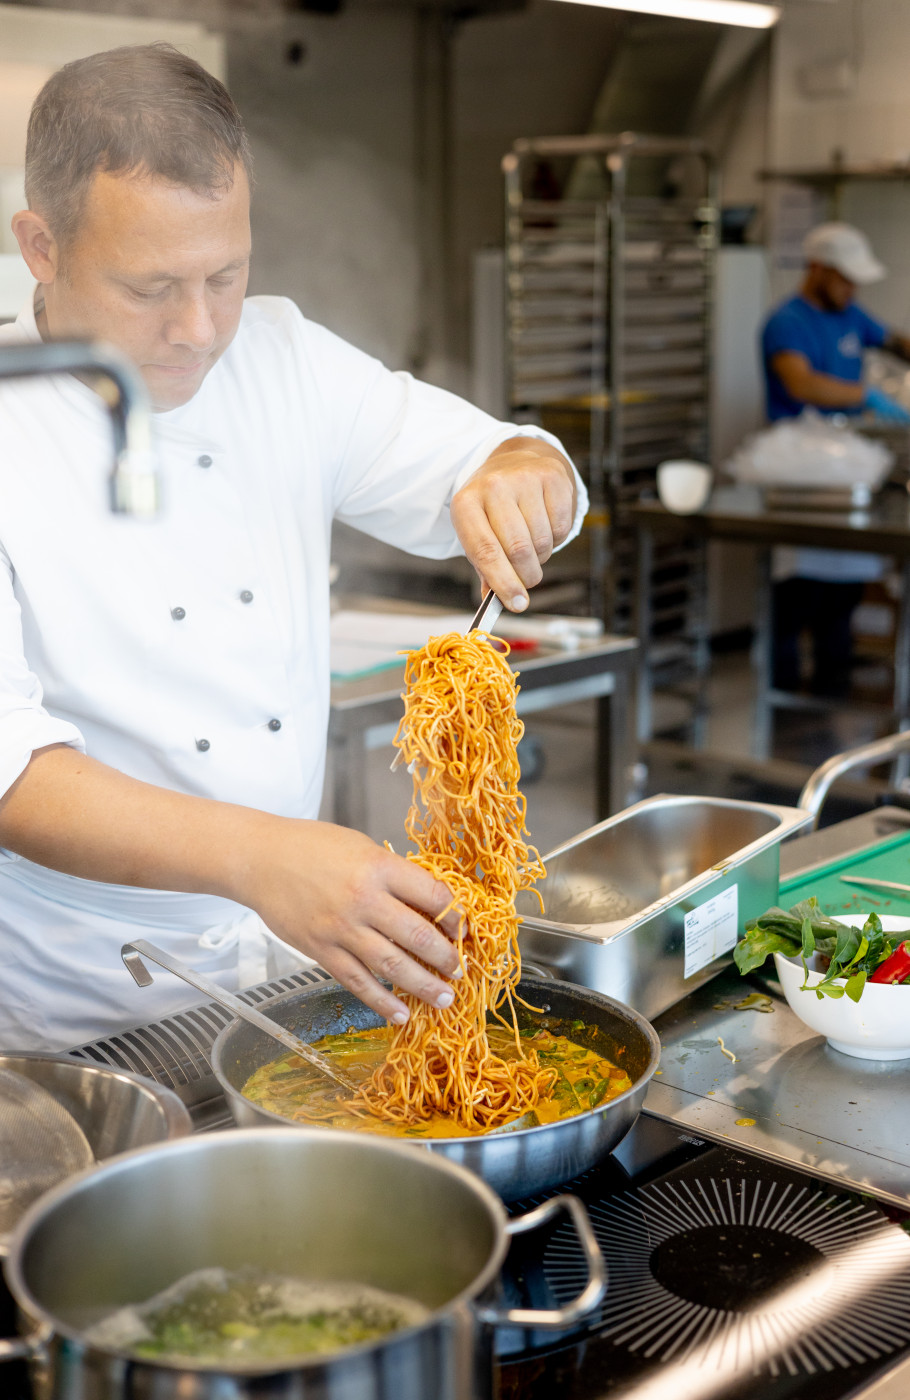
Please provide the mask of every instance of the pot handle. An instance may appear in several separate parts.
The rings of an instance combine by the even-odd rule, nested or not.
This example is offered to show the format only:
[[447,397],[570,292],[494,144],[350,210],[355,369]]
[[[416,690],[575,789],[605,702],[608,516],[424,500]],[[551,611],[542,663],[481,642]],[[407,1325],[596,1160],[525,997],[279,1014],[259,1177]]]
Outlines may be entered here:
[[53,1336],[53,1327],[45,1322],[29,1335],[24,1337],[0,1338],[0,1364],[15,1360],[43,1360],[46,1355],[46,1348]]
[[584,1204],[574,1195],[562,1194],[547,1201],[530,1212],[506,1222],[506,1233],[511,1236],[539,1228],[563,1210],[570,1215],[584,1253],[587,1266],[588,1280],[583,1290],[565,1306],[557,1309],[502,1309],[489,1305],[477,1307],[477,1317],[488,1324],[527,1327],[564,1328],[572,1325],[600,1303],[607,1291],[607,1274],[606,1265]]

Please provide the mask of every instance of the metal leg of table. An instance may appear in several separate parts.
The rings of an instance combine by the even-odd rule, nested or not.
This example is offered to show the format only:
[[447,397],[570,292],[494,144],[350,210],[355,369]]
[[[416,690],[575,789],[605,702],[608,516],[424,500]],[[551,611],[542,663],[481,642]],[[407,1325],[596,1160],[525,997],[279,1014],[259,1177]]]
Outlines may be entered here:
[[694,653],[694,686],[692,720],[692,732],[693,744],[696,749],[704,749],[707,741],[709,712],[708,685],[711,658],[710,647],[710,622],[708,614],[707,540],[701,539],[697,544],[693,593],[693,614],[691,623]]
[[632,703],[633,697],[632,674],[630,669],[623,667],[617,669],[614,676],[614,687],[611,694],[600,696],[596,701],[596,747],[595,804],[596,820],[600,821],[626,807],[629,801],[633,778],[632,767],[635,754],[635,724]]
[[[910,728],[910,561],[904,561],[901,572],[901,597],[896,626],[894,653],[894,680],[893,697],[895,724],[897,731]],[[898,755],[892,767],[891,780],[895,787],[904,782],[910,774],[910,753]]]
[[771,755],[773,739],[773,711],[770,694],[772,679],[773,630],[773,604],[771,562],[771,549],[759,550],[756,562],[756,606],[755,629],[752,650],[752,663],[755,682],[755,710],[753,724],[752,755],[760,759],[768,759]]
[[332,821],[339,825],[366,832],[367,824],[366,779],[366,734],[362,731],[343,736],[335,736],[330,739],[330,748],[332,763]]
[[639,743],[646,743],[652,738],[653,720],[653,675],[651,659],[652,621],[651,598],[651,584],[653,568],[654,542],[652,532],[640,526],[636,533],[636,552],[635,595],[633,602],[635,631],[638,641],[638,656],[636,698],[636,732]]

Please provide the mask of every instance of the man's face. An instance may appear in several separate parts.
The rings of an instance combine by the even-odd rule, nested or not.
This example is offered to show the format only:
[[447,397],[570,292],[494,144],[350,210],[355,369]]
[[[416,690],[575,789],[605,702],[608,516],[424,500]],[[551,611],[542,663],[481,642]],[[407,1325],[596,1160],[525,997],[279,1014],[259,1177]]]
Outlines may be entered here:
[[48,330],[54,337],[85,336],[106,340],[120,349],[139,367],[155,410],[164,411],[188,403],[236,333],[248,279],[250,253],[249,188],[245,172],[238,164],[232,187],[215,198],[142,175],[97,174],[89,192],[80,226],[72,242],[60,251],[57,275],[44,289]]
[[816,288],[818,297],[827,310],[834,312],[843,311],[852,301],[856,292],[856,285],[835,268],[819,266]]

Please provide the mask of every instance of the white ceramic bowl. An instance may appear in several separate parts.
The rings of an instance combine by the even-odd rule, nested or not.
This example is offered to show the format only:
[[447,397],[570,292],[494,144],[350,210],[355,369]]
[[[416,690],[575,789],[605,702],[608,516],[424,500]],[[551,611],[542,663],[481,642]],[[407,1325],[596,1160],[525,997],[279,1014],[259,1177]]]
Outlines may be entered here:
[[[825,1037],[833,1048],[845,1054],[865,1059],[888,1060],[910,1058],[910,986],[866,984],[858,1004],[845,996],[835,999],[823,995],[820,999],[810,988],[825,975],[820,971],[810,971],[808,990],[800,991],[804,976],[801,958],[775,953],[774,958],[783,991],[791,1008],[803,1023]],[[879,916],[886,932],[903,933],[905,938],[910,937],[910,918],[895,916]],[[850,917],[849,924],[862,926],[868,915],[861,913]]]
[[710,494],[713,477],[712,469],[705,464],[694,461],[674,460],[661,463],[657,469],[657,491],[662,504],[670,511],[681,514],[695,513],[703,508]]

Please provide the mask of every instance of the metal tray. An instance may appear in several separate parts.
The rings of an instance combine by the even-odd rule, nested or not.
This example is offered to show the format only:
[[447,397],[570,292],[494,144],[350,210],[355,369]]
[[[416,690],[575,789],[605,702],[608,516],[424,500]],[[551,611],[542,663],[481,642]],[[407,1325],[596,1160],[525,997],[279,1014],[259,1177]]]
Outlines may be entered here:
[[770,510],[798,509],[828,511],[848,511],[867,508],[872,504],[873,490],[868,484],[856,484],[852,486],[835,487],[785,486],[765,486],[762,493],[765,507]]
[[548,875],[537,887],[544,900],[546,918],[574,929],[570,935],[534,928],[538,905],[532,894],[519,896],[521,954],[527,972],[538,970],[616,997],[648,1017],[658,1014],[720,971],[730,959],[723,953],[699,966],[696,945],[706,945],[705,929],[713,917],[710,903],[725,894],[718,908],[718,944],[778,900],[780,842],[810,824],[811,815],[801,809],[719,798],[659,795],[639,803],[582,833],[544,857]]

